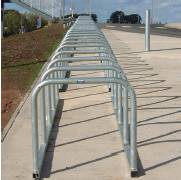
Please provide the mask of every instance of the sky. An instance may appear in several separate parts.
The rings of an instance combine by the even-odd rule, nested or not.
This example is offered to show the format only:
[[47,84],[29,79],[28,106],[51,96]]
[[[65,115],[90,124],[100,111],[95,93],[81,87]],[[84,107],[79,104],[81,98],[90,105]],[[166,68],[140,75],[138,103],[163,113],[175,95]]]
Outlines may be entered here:
[[[111,13],[117,10],[125,12],[125,14],[140,14],[144,22],[145,16],[145,10],[148,9],[152,9],[152,1],[154,2],[154,9],[153,13],[154,21],[156,22],[161,21],[162,23],[181,22],[181,0],[90,0],[92,1],[92,12],[98,15],[98,20],[102,22],[103,21],[105,21],[110,17]],[[82,13],[89,12],[89,0],[65,0],[66,4],[65,11],[66,9],[66,13],[70,13],[70,7],[73,7],[75,13]],[[7,3],[9,4],[4,7],[7,8],[11,8],[16,9],[22,12],[26,11],[11,2],[11,4]],[[158,14],[158,3],[159,1],[159,5],[160,9]]]

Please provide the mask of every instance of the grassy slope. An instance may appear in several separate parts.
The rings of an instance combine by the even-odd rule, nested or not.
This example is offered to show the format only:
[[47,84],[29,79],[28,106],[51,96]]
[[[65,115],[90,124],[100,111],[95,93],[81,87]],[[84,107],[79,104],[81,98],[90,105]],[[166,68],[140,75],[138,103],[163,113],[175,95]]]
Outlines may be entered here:
[[58,44],[62,38],[65,31],[60,23],[58,23],[33,32],[26,33],[21,35],[17,35],[6,38],[2,40],[2,104],[2,122],[1,120],[2,127],[5,127],[12,114],[27,91],[30,86],[33,82],[37,76],[44,63],[51,54]]

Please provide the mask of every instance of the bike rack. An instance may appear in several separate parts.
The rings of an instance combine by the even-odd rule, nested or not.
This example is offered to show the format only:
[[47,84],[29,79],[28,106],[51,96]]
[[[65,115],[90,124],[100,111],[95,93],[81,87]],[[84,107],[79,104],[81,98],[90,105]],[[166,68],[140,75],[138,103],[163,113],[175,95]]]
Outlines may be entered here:
[[[123,71],[112,52],[111,48],[103,34],[97,27],[91,18],[87,16],[80,16],[71,27],[56,50],[50,61],[45,68],[38,83],[32,93],[32,138],[33,160],[33,178],[38,179],[40,178],[41,171],[52,127],[59,98],[59,90],[62,88],[63,84],[107,84],[112,98],[113,106],[116,116],[121,136],[123,140],[124,149],[127,157],[130,168],[131,176],[135,176],[137,173],[137,137],[137,113],[136,96],[133,88],[129,83]],[[79,78],[66,77],[66,72],[77,71],[96,71],[104,71],[104,77],[77,77]],[[85,65],[71,65],[75,62],[89,62]],[[129,117],[128,104],[130,100],[130,115]],[[90,64],[90,62],[95,62],[99,64]]]

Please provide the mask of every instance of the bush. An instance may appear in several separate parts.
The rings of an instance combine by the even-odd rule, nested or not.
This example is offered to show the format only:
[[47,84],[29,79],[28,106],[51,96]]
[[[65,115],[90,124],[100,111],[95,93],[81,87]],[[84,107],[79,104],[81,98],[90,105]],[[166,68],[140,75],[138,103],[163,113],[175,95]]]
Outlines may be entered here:
[[26,22],[26,23],[25,27],[26,31],[32,31],[37,29],[36,24],[36,19],[35,15],[31,14],[25,14]]
[[[22,14],[21,15],[18,11],[12,10],[6,10],[4,13],[4,32],[4,36],[8,36],[13,34],[17,34],[23,31],[23,32],[27,32],[36,30],[37,28],[37,16],[33,14],[28,13]],[[44,19],[42,17],[42,27],[43,27],[49,23]],[[21,21],[22,23],[22,28],[21,25]]]
[[14,10],[7,10],[6,12],[5,10],[4,17],[4,35],[7,36],[12,34],[16,34],[19,33],[19,30],[21,26],[21,14],[18,12]]

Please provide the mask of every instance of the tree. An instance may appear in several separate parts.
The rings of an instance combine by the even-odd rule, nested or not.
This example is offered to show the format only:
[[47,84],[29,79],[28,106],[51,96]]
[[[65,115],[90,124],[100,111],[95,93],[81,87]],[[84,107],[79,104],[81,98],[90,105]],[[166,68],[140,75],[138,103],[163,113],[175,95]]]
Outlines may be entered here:
[[[17,34],[23,31],[24,32],[32,31],[37,29],[37,16],[33,14],[28,13],[22,14],[15,10],[6,10],[4,13],[4,36],[8,36],[13,34]],[[44,19],[42,17],[42,27],[48,24],[48,22]]]
[[125,17],[124,12],[120,11],[116,11],[112,13],[110,19],[111,22],[114,23],[124,23],[124,15]]
[[19,33],[19,32],[21,25],[21,14],[18,12],[14,10],[6,10],[4,13],[4,35],[7,36],[13,34]]
[[136,14],[132,14],[130,15],[126,15],[125,18],[125,23],[136,24],[136,23],[141,24],[141,20],[142,20],[140,15]]
[[120,11],[116,11],[112,13],[110,17],[110,22],[115,23],[124,23],[137,24],[135,23],[141,24],[142,19],[140,15],[138,14],[125,15],[124,12]]
[[26,31],[32,31],[38,28],[36,28],[36,23],[37,19],[35,15],[33,14],[27,13],[25,14],[27,22],[25,23],[27,23],[25,27]]
[[[83,14],[75,14],[77,13],[73,14],[73,18],[77,19],[79,16],[88,16],[90,15],[85,13]],[[97,20],[98,18],[96,14],[91,14],[92,19],[96,22],[99,20]],[[64,16],[64,18],[71,18],[72,16],[72,14],[67,14],[69,15]]]

